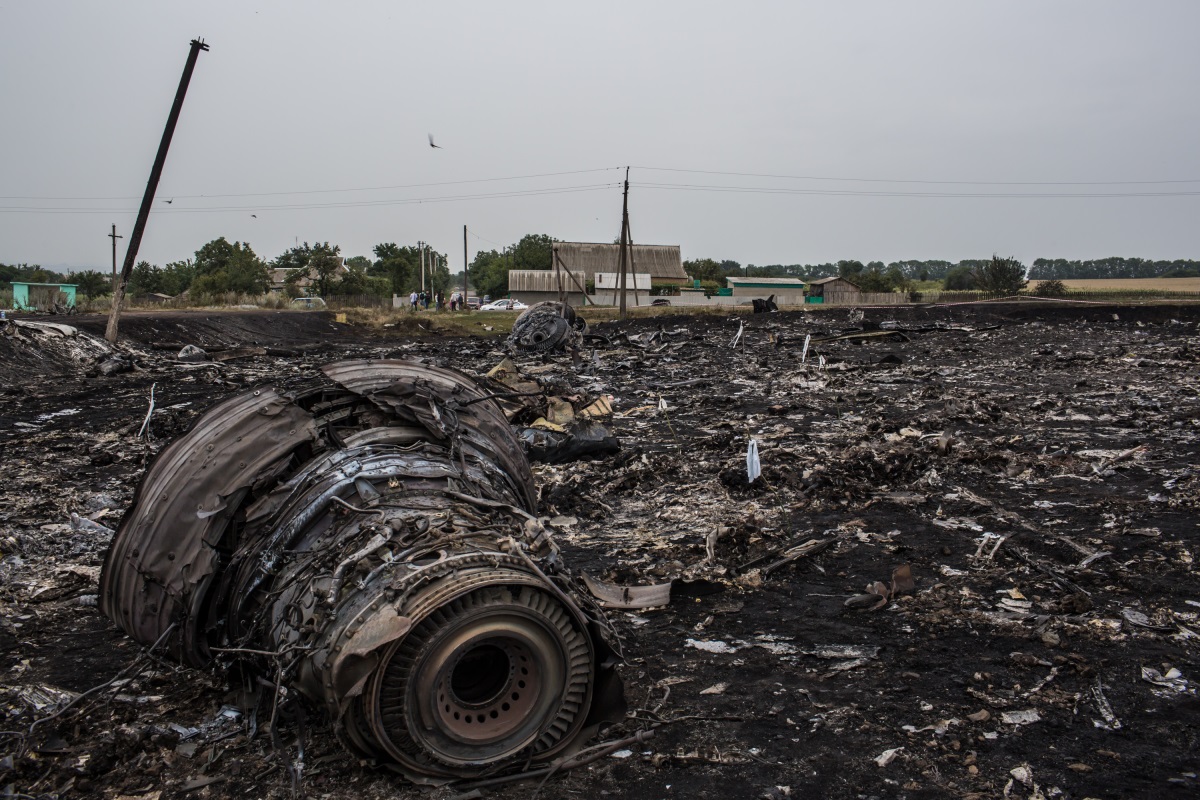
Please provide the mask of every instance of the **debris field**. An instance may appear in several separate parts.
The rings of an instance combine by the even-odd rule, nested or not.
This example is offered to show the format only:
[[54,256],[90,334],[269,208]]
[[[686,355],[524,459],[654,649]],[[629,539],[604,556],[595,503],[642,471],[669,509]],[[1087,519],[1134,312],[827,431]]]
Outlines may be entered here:
[[[1194,561],[1200,536],[1200,306],[971,306],[654,317],[593,325],[572,354],[509,353],[500,337],[414,337],[353,329],[320,312],[128,313],[116,350],[99,341],[103,317],[72,318],[79,331],[5,321],[0,333],[0,796],[143,798],[265,797],[978,798],[1194,797],[1200,790],[1200,589]],[[540,520],[577,584],[589,586],[619,639],[627,712],[560,765],[514,783],[509,774],[428,788],[362,763],[332,733],[326,710],[237,659],[197,668],[131,639],[101,612],[100,572],[113,535],[150,462],[213,405],[267,386],[281,395],[304,392],[333,361],[415,358],[477,377],[482,387],[537,386],[500,401],[515,427],[563,436],[580,409],[590,409],[621,448],[543,448],[532,474]]]

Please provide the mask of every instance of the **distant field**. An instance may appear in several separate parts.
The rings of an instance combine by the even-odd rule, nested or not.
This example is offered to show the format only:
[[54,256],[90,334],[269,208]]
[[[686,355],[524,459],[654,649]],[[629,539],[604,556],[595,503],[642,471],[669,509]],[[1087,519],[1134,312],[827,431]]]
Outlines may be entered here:
[[[1200,292],[1200,278],[1147,278],[1143,279],[1069,279],[1061,281],[1068,289],[1086,291],[1118,291],[1141,290],[1191,292]],[[1034,289],[1041,281],[1032,280],[1028,282],[1030,290]]]

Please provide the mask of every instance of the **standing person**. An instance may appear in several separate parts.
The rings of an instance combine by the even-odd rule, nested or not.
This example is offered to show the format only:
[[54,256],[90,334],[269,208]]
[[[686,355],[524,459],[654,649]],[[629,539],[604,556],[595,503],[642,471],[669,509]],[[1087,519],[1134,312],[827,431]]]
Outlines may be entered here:
[[417,311],[418,295],[415,289],[410,295],[410,303],[411,311],[415,313]]
[[444,310],[444,293],[439,290],[436,294],[436,309],[440,312]]

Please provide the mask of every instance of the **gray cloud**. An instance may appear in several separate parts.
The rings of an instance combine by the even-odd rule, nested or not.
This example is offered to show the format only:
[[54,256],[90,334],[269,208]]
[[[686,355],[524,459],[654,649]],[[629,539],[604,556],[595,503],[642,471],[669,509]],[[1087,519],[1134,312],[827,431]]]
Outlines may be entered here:
[[[631,225],[636,241],[682,244],[684,255],[766,263],[981,257],[996,252],[1022,257],[1198,257],[1200,197],[932,197],[762,192],[769,190],[968,194],[1107,194],[1200,192],[1200,155],[1197,151],[1200,5],[1191,2],[621,3],[302,3],[9,3],[0,9],[0,153],[0,261],[105,265],[110,223],[128,233],[191,37],[204,36],[213,50],[201,55],[162,181],[157,204],[140,255],[156,264],[183,258],[217,235],[245,241],[269,258],[300,240],[339,242],[347,254],[366,254],[377,241],[430,241],[461,267],[461,225],[504,244],[533,231],[567,239],[609,241],[619,231],[621,169],[477,184],[448,182],[632,166]],[[925,181],[1062,182],[1191,180],[1176,184],[995,185],[852,182],[656,171],[637,166],[776,175]],[[567,193],[436,201],[443,197],[606,185]],[[649,183],[756,189],[727,191],[647,187]],[[44,213],[67,208],[108,209],[100,213]],[[119,199],[30,201],[22,197]]]

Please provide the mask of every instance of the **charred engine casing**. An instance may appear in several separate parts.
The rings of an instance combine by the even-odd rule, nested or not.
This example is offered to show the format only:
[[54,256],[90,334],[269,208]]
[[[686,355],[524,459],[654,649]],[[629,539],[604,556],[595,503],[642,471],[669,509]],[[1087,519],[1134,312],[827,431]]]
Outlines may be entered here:
[[580,345],[587,330],[587,323],[570,305],[556,301],[544,301],[535,304],[524,310],[514,323],[508,342],[511,347],[521,352],[532,353],[556,352]]
[[535,516],[535,489],[523,449],[496,404],[473,381],[454,371],[408,361],[354,361],[324,367],[331,384],[289,397],[265,388],[229,400],[204,413],[189,432],[163,450],[150,466],[108,552],[101,580],[100,607],[125,631],[142,643],[166,642],[181,659],[197,667],[245,656],[247,650],[276,654],[258,665],[327,709],[338,737],[351,752],[372,763],[390,766],[416,782],[437,783],[541,763],[581,744],[599,722],[624,714],[614,637],[598,608],[563,569],[552,541]]

